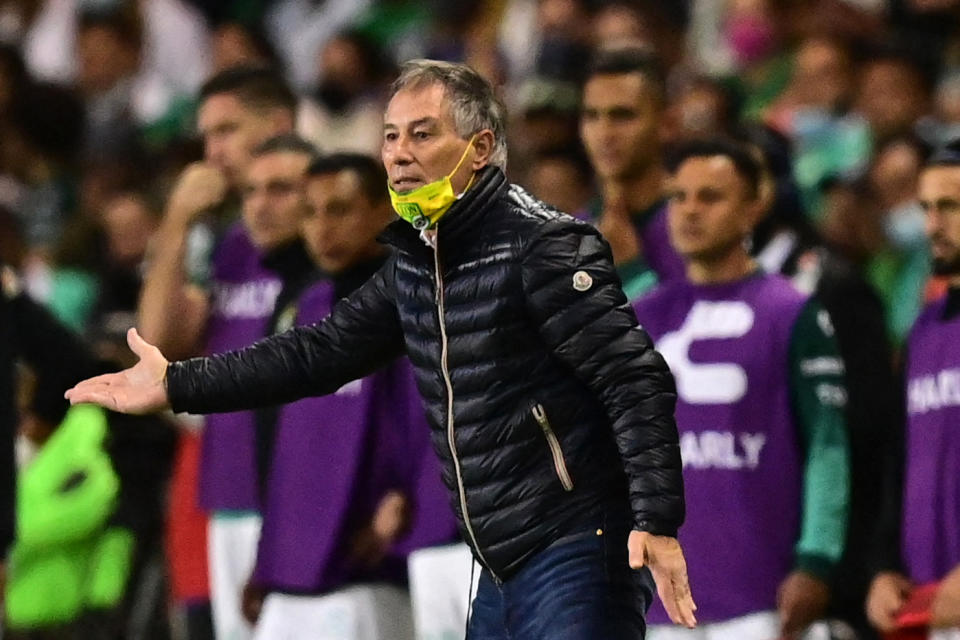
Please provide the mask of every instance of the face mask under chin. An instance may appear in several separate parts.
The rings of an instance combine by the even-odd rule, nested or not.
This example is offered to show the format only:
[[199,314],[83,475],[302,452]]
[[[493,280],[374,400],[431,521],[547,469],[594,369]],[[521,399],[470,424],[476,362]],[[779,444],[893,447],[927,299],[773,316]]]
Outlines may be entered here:
[[[469,141],[457,164],[450,173],[438,180],[401,194],[388,185],[391,203],[397,214],[418,230],[425,230],[433,227],[446,212],[462,195],[454,192],[451,179],[457,172],[465,161],[470,150],[473,146],[476,136],[472,136]],[[470,187],[473,176],[464,191]]]

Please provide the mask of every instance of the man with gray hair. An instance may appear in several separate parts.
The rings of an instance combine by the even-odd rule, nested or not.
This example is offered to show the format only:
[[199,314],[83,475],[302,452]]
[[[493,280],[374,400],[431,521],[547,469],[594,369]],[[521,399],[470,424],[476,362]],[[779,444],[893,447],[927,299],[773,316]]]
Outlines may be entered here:
[[141,413],[168,408],[196,413],[231,411],[329,393],[406,353],[411,361],[460,528],[482,570],[468,630],[470,639],[615,640],[642,637],[654,580],[671,619],[692,628],[696,623],[683,555],[675,536],[685,514],[677,430],[673,416],[676,394],[672,376],[626,302],[605,241],[592,226],[551,209],[505,179],[504,113],[489,84],[465,65],[420,60],[405,64],[386,110],[382,151],[393,207],[404,220],[391,223],[381,238],[395,249],[381,269],[318,324],[291,330],[230,354],[170,363],[132,329],[128,340],[141,361],[128,371],[85,381],[67,393],[71,402],[95,402],[119,411]]

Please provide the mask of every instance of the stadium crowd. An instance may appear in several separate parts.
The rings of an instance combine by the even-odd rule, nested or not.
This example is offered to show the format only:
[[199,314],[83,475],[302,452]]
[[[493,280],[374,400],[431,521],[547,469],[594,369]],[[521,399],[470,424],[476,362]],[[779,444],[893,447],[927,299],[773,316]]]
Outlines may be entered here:
[[[960,1],[954,0],[187,0],[0,0],[0,576],[4,638],[453,640],[463,638],[476,583],[473,558],[452,510],[430,432],[406,358],[327,395],[282,406],[204,416],[169,413],[135,417],[65,402],[62,393],[84,377],[129,367],[149,342],[171,360],[235,350],[298,325],[316,323],[381,267],[389,251],[376,237],[395,218],[382,159],[384,112],[403,62],[423,58],[466,63],[492,84],[506,107],[507,179],[549,205],[596,226],[607,241],[627,299],[674,374],[687,515],[680,531],[700,623],[696,630],[676,628],[656,601],[647,616],[648,637],[661,640],[910,638],[915,626],[942,640],[960,637],[960,333],[960,71]],[[533,410],[563,491],[577,491],[542,406]],[[589,275],[576,272],[573,289],[590,289]]]

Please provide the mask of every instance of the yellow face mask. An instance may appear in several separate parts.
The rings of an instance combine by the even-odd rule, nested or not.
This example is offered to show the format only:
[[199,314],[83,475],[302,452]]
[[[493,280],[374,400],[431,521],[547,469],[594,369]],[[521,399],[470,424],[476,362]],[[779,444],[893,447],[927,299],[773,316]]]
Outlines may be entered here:
[[451,180],[465,160],[468,152],[473,145],[476,136],[472,136],[459,161],[450,174],[436,181],[429,183],[405,193],[400,194],[388,186],[391,203],[398,215],[418,230],[430,229],[459,198],[454,192]]

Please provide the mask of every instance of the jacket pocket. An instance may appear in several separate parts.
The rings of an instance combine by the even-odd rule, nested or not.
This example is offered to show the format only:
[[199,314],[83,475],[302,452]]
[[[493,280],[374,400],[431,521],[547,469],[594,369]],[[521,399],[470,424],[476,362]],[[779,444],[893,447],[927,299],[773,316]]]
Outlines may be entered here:
[[567,468],[566,462],[559,442],[550,424],[542,404],[536,404],[531,410],[533,415],[543,432],[552,455],[556,473],[563,487],[567,492],[572,491],[574,487],[572,479]]

